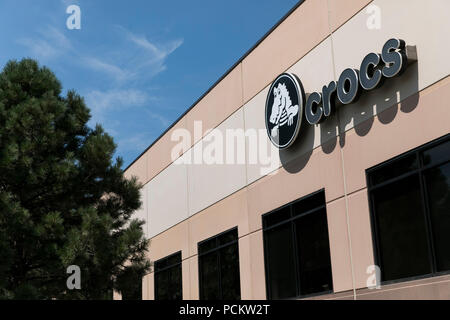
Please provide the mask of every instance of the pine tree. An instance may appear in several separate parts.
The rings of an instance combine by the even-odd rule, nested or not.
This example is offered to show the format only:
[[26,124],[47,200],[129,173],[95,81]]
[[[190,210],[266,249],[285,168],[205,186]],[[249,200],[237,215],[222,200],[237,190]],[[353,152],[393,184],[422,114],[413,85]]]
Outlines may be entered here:
[[[86,125],[91,116],[83,98],[71,90],[63,98],[60,82],[48,68],[39,66],[36,61],[29,59],[8,62],[0,74],[0,299],[107,299],[112,297],[112,290],[129,292],[149,269],[149,263],[146,258],[147,244],[142,228],[143,221],[132,219],[132,213],[141,206],[139,190],[141,186],[136,179],[126,179],[121,168],[123,163],[120,157],[113,159],[116,147],[112,138],[98,125],[93,129]],[[78,265],[81,271],[81,290],[69,290],[65,282],[69,276],[66,268],[71,265]]]

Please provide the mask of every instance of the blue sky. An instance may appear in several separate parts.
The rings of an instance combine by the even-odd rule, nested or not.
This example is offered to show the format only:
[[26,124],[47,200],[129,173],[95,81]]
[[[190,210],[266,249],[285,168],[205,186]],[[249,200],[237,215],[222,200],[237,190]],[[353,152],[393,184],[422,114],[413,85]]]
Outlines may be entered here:
[[[1,0],[0,5],[0,68],[9,60],[30,57],[51,68],[62,83],[65,92],[69,89],[74,89],[84,97],[92,115],[90,126],[100,123],[114,138],[118,146],[116,154],[124,158],[124,168],[130,163],[188,108],[286,13],[294,6],[297,0],[239,0],[204,1],[102,0]],[[81,30],[69,30],[66,26],[67,15],[66,8],[72,4],[78,5],[81,10]]]

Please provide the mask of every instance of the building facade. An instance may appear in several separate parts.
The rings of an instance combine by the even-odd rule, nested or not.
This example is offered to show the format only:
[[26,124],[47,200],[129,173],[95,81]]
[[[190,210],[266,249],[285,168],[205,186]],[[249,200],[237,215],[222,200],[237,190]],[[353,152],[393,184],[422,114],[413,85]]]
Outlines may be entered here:
[[[286,298],[329,299],[450,299],[450,66],[448,37],[450,4],[449,0],[304,0],[294,8],[181,117],[125,170],[127,177],[136,176],[143,185],[142,194],[143,206],[135,215],[147,222],[143,229],[150,240],[149,257],[155,266],[142,282],[142,299],[282,299]],[[287,95],[278,90],[289,81],[276,82],[280,74],[292,75],[297,92],[288,86],[290,103],[273,101],[286,101]],[[282,146],[283,134],[291,136]],[[297,129],[283,133],[288,126]],[[329,92],[333,82],[337,89]],[[284,105],[284,110],[272,109]]]

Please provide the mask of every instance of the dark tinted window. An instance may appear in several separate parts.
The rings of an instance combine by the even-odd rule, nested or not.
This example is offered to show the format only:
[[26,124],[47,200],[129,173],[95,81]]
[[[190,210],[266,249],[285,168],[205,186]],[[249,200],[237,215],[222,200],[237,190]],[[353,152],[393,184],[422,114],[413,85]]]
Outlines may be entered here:
[[312,210],[316,210],[321,207],[325,207],[325,193],[323,192],[318,192],[308,197],[307,201],[299,201],[295,202],[292,204],[292,208],[293,212],[292,213],[294,216],[303,214],[308,212]]
[[300,294],[305,295],[332,290],[331,268],[327,221],[325,208],[317,212],[306,215],[302,218],[295,221],[295,233],[297,236],[297,246],[300,256],[299,262],[300,278]]
[[450,141],[447,141],[432,147],[422,152],[423,157],[422,155],[424,165],[437,164],[448,161],[448,156],[450,153]]
[[376,222],[381,232],[379,241],[380,251],[380,257],[383,267],[381,268],[384,280],[389,280],[429,273],[431,271],[429,263],[429,254],[426,231],[425,218],[422,208],[423,206],[420,195],[419,175],[414,175],[405,179],[395,182],[377,190],[373,194],[374,204],[374,208],[377,213]]
[[218,254],[215,252],[211,252],[211,253],[204,255],[199,258],[199,269],[200,273],[201,293],[200,295],[201,299],[208,300],[220,299],[220,282],[219,267]]
[[433,274],[450,270],[450,158],[449,135],[437,141],[414,150],[396,159],[391,160],[368,171],[369,192],[371,201],[371,210],[373,226],[375,234],[375,253],[377,262],[380,267],[383,281],[388,281]]
[[290,218],[291,218],[291,206],[286,206],[277,210],[277,214],[271,214],[266,216],[263,220],[264,227],[268,227],[273,226]]
[[290,298],[332,291],[332,280],[328,231],[324,192],[320,191],[281,208],[263,216],[265,261],[268,298],[275,299]]
[[237,228],[235,228],[198,244],[199,258],[200,299],[207,300],[217,299],[232,300],[240,299],[240,282],[239,261],[238,238]]
[[287,223],[264,232],[265,244],[266,270],[270,284],[268,284],[270,288],[270,299],[278,299],[290,297],[294,297],[297,295],[296,286],[296,273],[294,249],[293,244],[292,227],[290,223]]
[[240,298],[240,288],[239,265],[239,260],[238,243],[236,242],[232,245],[226,246],[219,251],[220,271],[222,299],[227,300],[232,300]]
[[217,238],[215,238],[202,242],[202,245],[198,247],[199,254],[202,254],[216,248],[217,246]]
[[178,300],[182,299],[182,277],[181,252],[177,252],[177,253],[157,261],[154,263],[155,269],[154,279],[155,285],[155,300]]
[[375,185],[390,179],[394,178],[411,171],[411,170],[416,169],[418,165],[417,156],[416,154],[411,154],[392,161],[388,166],[382,166],[373,171],[370,176],[371,183]]
[[450,163],[447,162],[446,164],[430,169],[425,172],[425,177],[427,193],[429,201],[430,216],[434,239],[434,246],[436,258],[436,271],[443,271],[450,270]]

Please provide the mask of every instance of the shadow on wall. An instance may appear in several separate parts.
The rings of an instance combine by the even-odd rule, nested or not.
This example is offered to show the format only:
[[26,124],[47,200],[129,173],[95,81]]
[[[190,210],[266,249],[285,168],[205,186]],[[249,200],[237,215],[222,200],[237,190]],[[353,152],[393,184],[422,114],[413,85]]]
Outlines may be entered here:
[[279,150],[279,157],[282,165],[285,170],[291,173],[299,172],[305,167],[309,160],[312,154],[314,146],[315,136],[315,132],[314,127],[308,124],[304,116],[302,120],[299,133],[297,138],[293,144],[288,148]]
[[375,120],[375,115],[381,123],[387,125],[394,121],[399,112],[408,113],[413,111],[418,105],[419,100],[418,85],[418,62],[412,62],[402,75],[390,79],[386,79],[381,87],[370,91],[366,91],[362,90],[358,101],[348,105],[337,105],[338,112],[334,112],[331,116],[327,118],[319,125],[319,130],[315,130],[314,126],[309,124],[303,119],[299,134],[294,144],[289,149],[279,150],[279,154],[282,166],[288,173],[298,173],[306,166],[313,152],[316,133],[320,135],[320,146],[325,154],[329,154],[333,152],[339,138],[339,145],[342,149],[345,145],[346,131],[353,127],[357,135],[363,137],[369,133]]

